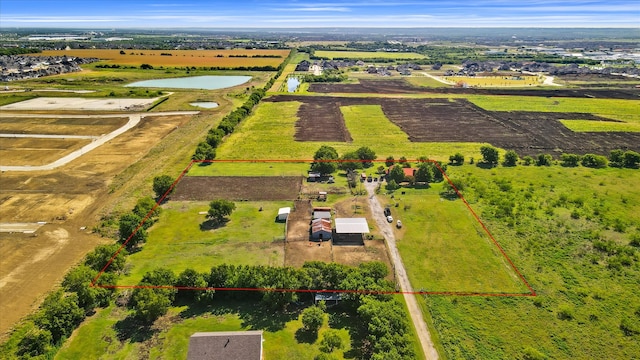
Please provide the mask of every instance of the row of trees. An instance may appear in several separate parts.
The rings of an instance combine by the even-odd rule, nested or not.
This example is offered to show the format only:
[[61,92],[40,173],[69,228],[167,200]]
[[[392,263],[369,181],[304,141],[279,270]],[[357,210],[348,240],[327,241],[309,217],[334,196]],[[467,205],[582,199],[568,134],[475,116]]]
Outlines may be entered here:
[[[276,73],[267,83],[263,88],[254,89],[249,97],[244,104],[227,115],[222,120],[216,128],[211,128],[208,132],[206,139],[198,144],[192,158],[194,160],[211,160],[215,159],[216,153],[216,149],[220,144],[225,136],[232,133],[240,122],[250,115],[253,109],[260,101],[271,87],[277,78],[281,75],[283,70],[295,51],[291,51],[290,55],[285,60],[278,68]],[[272,71],[277,69],[274,68],[270,69],[259,69],[262,70],[268,70]]]
[[[176,299],[205,303],[217,298],[251,300],[262,303],[267,308],[277,310],[299,300],[297,289],[306,290],[316,289],[323,290],[360,290],[364,293],[342,293],[343,304],[355,311],[358,317],[356,324],[361,324],[362,329],[368,340],[363,350],[367,358],[378,359],[411,359],[414,355],[408,334],[410,330],[405,310],[391,295],[370,294],[366,292],[387,292],[395,290],[393,284],[384,279],[388,274],[388,269],[384,263],[378,262],[362,263],[357,268],[334,263],[308,262],[302,268],[235,265],[224,264],[212,267],[210,273],[200,273],[190,268],[176,276],[170,269],[157,269],[145,274],[138,287],[132,293],[127,306],[133,310],[133,316],[148,325],[167,312]],[[325,307],[321,305],[308,307],[302,313],[302,322],[307,331],[317,332],[324,322]],[[323,343],[324,351],[328,353],[341,346],[341,341],[332,336],[324,336]],[[240,289],[261,289],[257,290],[216,291],[211,288]]]
[[371,167],[376,157],[375,151],[365,146],[361,147],[354,151],[346,153],[339,157],[337,150],[330,146],[323,145],[318,149],[314,155],[314,161],[311,165],[311,170],[323,174],[330,174],[334,172],[338,169],[346,171]]
[[[640,168],[640,154],[630,150],[626,151],[618,150],[612,150],[608,158],[602,155],[592,154],[579,155],[575,154],[563,153],[560,157],[560,165],[567,167],[574,167],[579,165],[592,168],[616,167],[623,168]],[[491,167],[499,165],[499,157],[498,148],[486,145],[480,148],[482,158],[481,163]],[[538,154],[536,157],[526,156],[522,158],[522,164],[526,166],[532,165],[541,166],[551,166],[554,162],[553,157],[549,154]],[[516,166],[520,159],[515,151],[510,150],[505,153],[502,166]],[[459,165],[464,164],[464,156],[458,153],[449,157],[450,164]]]

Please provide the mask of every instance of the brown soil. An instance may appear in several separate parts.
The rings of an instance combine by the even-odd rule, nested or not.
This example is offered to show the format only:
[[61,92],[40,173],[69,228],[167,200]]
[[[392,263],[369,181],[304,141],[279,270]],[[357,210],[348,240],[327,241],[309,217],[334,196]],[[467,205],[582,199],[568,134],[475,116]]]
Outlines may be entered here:
[[[339,106],[356,105],[381,105],[383,111],[389,120],[393,122],[409,135],[409,139],[414,142],[486,142],[499,147],[516,151],[520,156],[547,153],[559,155],[564,152],[582,154],[589,153],[606,154],[615,149],[629,149],[640,152],[640,134],[628,132],[573,132],[558,120],[577,120],[618,121],[584,113],[524,112],[511,112],[487,111],[464,99],[429,99],[334,97],[316,97],[288,95],[270,97],[267,101],[297,101],[317,104],[321,107],[333,103]],[[333,111],[327,114],[337,116],[333,123],[345,122],[341,114]]]
[[636,89],[557,89],[550,90],[544,89],[495,89],[440,87],[438,88],[430,88],[414,86],[401,79],[387,79],[379,80],[361,79],[358,84],[324,83],[312,83],[309,87],[309,92],[326,93],[359,93],[382,94],[399,94],[422,93],[453,94],[498,95],[531,96],[558,97],[599,98],[624,99],[640,99],[640,90]]
[[36,166],[48,164],[57,160],[72,152],[77,150],[91,142],[91,139],[33,138],[0,138],[0,163],[4,166],[23,166],[27,165]]
[[129,121],[129,117],[113,118],[54,118],[46,118],[36,117],[32,118],[14,117],[8,116],[0,117],[0,133],[17,134],[37,134],[60,135],[87,135],[98,136],[109,133],[123,126]]
[[142,158],[157,142],[179,127],[189,122],[190,116],[148,117],[133,129],[58,169],[50,171],[26,172],[3,172],[0,178],[0,222],[27,222],[48,221],[34,234],[28,235],[20,233],[0,233],[0,253],[3,257],[0,265],[0,333],[4,334],[20,319],[37,307],[45,294],[61,281],[63,275],[87,253],[100,243],[112,241],[91,233],[91,229],[99,220],[104,208],[114,199],[110,192],[109,186],[115,177],[122,174],[129,166]]
[[340,109],[341,104],[338,102],[327,101],[321,102],[306,102],[301,105],[298,111],[298,120],[295,125],[295,140],[300,141],[328,141],[349,142],[353,141],[347,129],[342,115]]
[[296,242],[303,241],[301,242],[309,241],[310,235],[310,225],[312,217],[312,208],[311,201],[307,200],[298,200],[294,202],[294,207],[288,217],[287,222],[287,231],[286,238],[287,242]]
[[262,201],[293,200],[297,198],[301,188],[303,178],[291,176],[285,177],[257,177],[194,176],[186,176],[177,185],[175,190],[170,196],[170,200],[185,201],[208,201],[216,199],[225,199],[235,201]]

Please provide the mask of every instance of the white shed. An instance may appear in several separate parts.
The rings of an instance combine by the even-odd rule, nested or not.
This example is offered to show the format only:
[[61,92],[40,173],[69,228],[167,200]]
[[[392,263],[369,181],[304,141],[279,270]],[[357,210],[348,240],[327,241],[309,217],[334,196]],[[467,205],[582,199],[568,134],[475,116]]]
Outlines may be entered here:
[[286,221],[287,218],[291,211],[291,208],[289,207],[283,207],[278,210],[278,214],[277,219],[279,221]]

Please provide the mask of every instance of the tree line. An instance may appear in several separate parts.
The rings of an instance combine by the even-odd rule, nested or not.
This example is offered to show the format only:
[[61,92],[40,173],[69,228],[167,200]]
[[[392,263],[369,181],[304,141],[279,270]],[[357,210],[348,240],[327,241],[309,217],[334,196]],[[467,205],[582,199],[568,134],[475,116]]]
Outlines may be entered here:
[[221,143],[224,137],[232,133],[240,122],[250,115],[253,109],[260,101],[271,87],[277,78],[281,75],[284,68],[296,51],[291,51],[289,55],[282,64],[278,67],[278,71],[266,84],[263,88],[254,89],[248,99],[239,107],[223,118],[216,128],[210,128],[205,140],[198,143],[191,160],[203,161],[201,160],[211,160],[215,159],[216,153],[216,149]]

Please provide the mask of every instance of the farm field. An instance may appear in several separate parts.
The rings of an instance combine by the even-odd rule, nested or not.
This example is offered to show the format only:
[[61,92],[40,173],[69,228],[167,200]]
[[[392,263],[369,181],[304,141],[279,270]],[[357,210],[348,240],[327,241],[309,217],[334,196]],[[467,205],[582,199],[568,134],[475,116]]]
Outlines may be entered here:
[[[29,54],[33,56],[72,56],[86,58],[99,58],[108,64],[131,65],[138,66],[145,64],[168,67],[175,66],[182,67],[186,66],[209,67],[223,67],[227,68],[259,66],[271,66],[276,67],[289,55],[289,50],[181,50],[123,50],[126,54],[121,54],[119,49],[73,49],[71,50],[46,50],[41,53]],[[276,57],[261,57],[263,56],[278,56]],[[161,54],[172,54],[170,56]]]
[[221,198],[232,201],[261,200],[261,201],[276,200],[294,200],[298,197],[302,184],[303,178],[294,176],[286,177],[260,176],[255,177],[245,176],[236,177],[228,176],[202,176],[198,177],[192,176],[186,176],[177,185],[174,193],[169,196],[173,200],[179,200],[202,201]]
[[390,59],[406,60],[415,59],[422,59],[427,57],[419,53],[403,52],[380,52],[358,51],[332,51],[318,50],[314,52],[315,56],[332,59],[338,58],[361,59],[381,58]]
[[[488,111],[472,102],[494,101],[489,97],[469,97],[471,101],[464,99],[426,98],[391,98],[278,95],[265,100],[278,102],[293,101],[302,103],[297,112],[295,141],[337,141],[350,142],[352,129],[361,136],[355,144],[375,144],[374,151],[387,148],[397,148],[399,143],[411,144],[414,148],[409,150],[415,158],[422,156],[415,153],[415,143],[431,144],[435,142],[463,143],[484,142],[502,148],[515,151],[522,156],[548,152],[559,156],[561,152],[608,154],[611,150],[628,148],[639,151],[640,135],[633,132],[573,132],[559,121],[590,120],[604,123],[621,124],[635,126],[637,115],[629,113],[638,105],[638,101],[620,100],[600,100],[601,104],[620,105],[616,110],[593,110],[606,113],[599,116],[584,112],[564,112],[579,106],[556,106],[556,112],[520,111]],[[364,106],[348,122],[350,107]],[[571,103],[588,102],[581,99],[566,99]],[[323,116],[317,116],[319,109],[323,109]],[[487,108],[492,109],[492,103],[486,102]],[[378,108],[365,108],[376,104]]]

